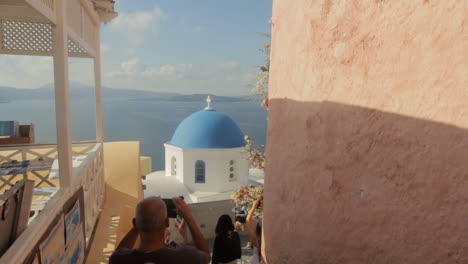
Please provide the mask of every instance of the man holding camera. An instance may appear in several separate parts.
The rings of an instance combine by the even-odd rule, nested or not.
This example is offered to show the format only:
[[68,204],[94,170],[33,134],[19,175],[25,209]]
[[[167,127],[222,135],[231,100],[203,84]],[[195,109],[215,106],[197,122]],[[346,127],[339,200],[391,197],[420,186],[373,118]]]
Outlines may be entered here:
[[[139,264],[156,263],[202,264],[206,264],[210,262],[210,252],[207,244],[189,208],[183,199],[178,197],[172,199],[177,214],[183,218],[190,231],[195,247],[186,245],[174,248],[166,247],[164,242],[165,238],[165,231],[169,224],[169,220],[167,212],[166,205],[160,197],[150,197],[143,200],[137,205],[135,218],[133,220],[134,226],[121,241],[110,258],[109,263],[114,264],[132,263]],[[133,247],[139,235],[141,239],[141,245],[135,249]]]

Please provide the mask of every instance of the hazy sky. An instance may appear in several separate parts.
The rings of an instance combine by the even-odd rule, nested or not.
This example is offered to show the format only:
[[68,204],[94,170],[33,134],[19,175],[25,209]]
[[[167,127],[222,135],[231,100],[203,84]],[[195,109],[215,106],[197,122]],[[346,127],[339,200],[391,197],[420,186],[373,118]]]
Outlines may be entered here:
[[[229,95],[243,95],[249,93],[255,80],[256,66],[262,63],[264,59],[259,48],[269,40],[259,34],[271,31],[268,22],[271,16],[271,0],[157,0],[117,0],[116,7],[119,16],[111,22],[102,26],[101,37],[101,45],[103,64],[103,85],[108,87],[184,93],[211,93]],[[0,55],[0,86],[11,86],[21,88],[34,88],[53,81],[52,59],[45,57],[13,56]],[[93,84],[93,65],[90,59],[70,59],[70,80]]]

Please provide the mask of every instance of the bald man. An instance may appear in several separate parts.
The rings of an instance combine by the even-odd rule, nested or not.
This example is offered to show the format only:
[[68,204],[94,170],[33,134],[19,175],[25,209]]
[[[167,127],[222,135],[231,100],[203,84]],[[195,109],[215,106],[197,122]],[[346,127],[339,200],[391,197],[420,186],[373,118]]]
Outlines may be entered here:
[[[121,241],[116,250],[110,258],[109,264],[128,264],[126,263],[138,264],[206,264],[210,262],[210,252],[207,244],[190,210],[184,200],[180,198],[173,198],[177,213],[184,219],[191,233],[195,247],[186,245],[175,248],[169,248],[164,245],[165,235],[165,231],[169,224],[165,203],[160,197],[150,197],[141,201],[136,208],[136,215],[133,221],[134,226]],[[138,236],[141,238],[141,246],[135,249],[133,248]]]

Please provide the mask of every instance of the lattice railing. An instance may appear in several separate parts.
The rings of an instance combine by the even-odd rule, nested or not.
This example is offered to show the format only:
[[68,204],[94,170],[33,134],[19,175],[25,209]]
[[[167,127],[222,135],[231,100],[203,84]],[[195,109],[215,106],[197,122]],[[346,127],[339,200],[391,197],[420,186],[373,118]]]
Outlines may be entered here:
[[77,57],[86,55],[88,53],[85,49],[75,42],[70,39],[68,41],[68,48],[70,56]]
[[[24,161],[28,160],[33,162],[38,161],[52,161],[57,159],[57,149],[56,145],[31,145],[27,146],[0,147],[0,163],[18,161]],[[53,179],[49,177],[50,169],[45,169],[43,170],[36,170],[28,171],[23,174],[16,174],[0,176],[0,192],[5,190],[21,179],[26,179],[35,180],[35,188],[46,187],[55,187],[59,186],[59,179]],[[81,143],[73,145],[72,151],[74,156],[83,155],[89,155],[93,152],[96,145],[95,143]]]
[[[2,34],[0,38],[0,53],[34,55],[41,55],[48,56],[53,55],[53,28],[52,24],[10,20],[0,20],[0,33]],[[89,57],[88,51],[70,38],[68,41],[68,49],[70,57]]]
[[2,28],[2,38],[1,49],[9,50],[35,51],[40,52],[51,52],[53,48],[52,45],[52,24],[20,21],[4,20],[0,20],[0,24]]

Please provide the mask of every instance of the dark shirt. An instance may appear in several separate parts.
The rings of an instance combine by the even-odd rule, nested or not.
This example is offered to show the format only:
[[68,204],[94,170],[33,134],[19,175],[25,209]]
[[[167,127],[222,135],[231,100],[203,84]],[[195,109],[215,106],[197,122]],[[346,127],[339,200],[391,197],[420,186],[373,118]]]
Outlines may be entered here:
[[246,223],[247,211],[238,206],[235,206],[232,210],[232,212],[236,214],[236,216],[235,220],[241,223]]
[[140,252],[134,249],[121,248],[116,250],[111,256],[109,260],[109,264],[206,264],[206,257],[204,253],[195,248],[191,246],[183,246],[175,248],[162,248],[158,250],[151,252],[146,253],[144,252]]
[[230,238],[224,235],[220,235],[216,236],[213,249],[212,264],[227,263],[241,258],[241,245],[240,238],[237,232],[233,232]]

